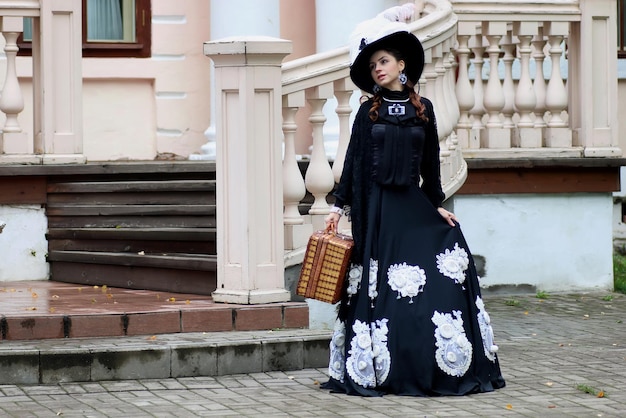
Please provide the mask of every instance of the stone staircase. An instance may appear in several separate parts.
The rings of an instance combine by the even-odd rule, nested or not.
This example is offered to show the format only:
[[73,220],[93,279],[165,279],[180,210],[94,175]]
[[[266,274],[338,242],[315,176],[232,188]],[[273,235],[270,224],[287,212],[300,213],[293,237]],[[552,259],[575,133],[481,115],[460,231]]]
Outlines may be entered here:
[[212,163],[203,164],[141,165],[128,165],[122,170],[105,170],[101,173],[89,173],[79,176],[55,176],[48,179],[46,213],[48,220],[48,231],[50,280],[90,285],[103,285],[133,289],[158,290],[209,295],[216,288],[215,205],[215,169]]

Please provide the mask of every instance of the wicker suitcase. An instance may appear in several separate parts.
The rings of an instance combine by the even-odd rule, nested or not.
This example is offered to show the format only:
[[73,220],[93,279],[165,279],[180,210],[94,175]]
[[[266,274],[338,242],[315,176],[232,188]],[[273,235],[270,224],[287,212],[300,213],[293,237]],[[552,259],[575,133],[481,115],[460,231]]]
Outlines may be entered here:
[[352,250],[354,243],[352,237],[327,230],[314,232],[308,242],[297,289],[297,294],[306,297],[333,304],[340,300],[344,282],[349,267]]

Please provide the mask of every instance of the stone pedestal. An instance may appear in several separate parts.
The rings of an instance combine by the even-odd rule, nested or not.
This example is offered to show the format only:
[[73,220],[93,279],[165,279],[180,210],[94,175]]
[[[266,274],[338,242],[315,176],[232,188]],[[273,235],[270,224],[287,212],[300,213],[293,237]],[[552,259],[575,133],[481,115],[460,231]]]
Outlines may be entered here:
[[217,229],[217,289],[213,294],[213,299],[218,302],[245,304],[258,304],[290,300],[290,293],[284,287],[284,231],[282,213],[282,160],[281,139],[282,135],[281,64],[285,56],[291,52],[291,42],[271,37],[235,37],[204,43],[204,53],[212,59],[215,65],[216,97],[216,129],[217,151],[216,167]]

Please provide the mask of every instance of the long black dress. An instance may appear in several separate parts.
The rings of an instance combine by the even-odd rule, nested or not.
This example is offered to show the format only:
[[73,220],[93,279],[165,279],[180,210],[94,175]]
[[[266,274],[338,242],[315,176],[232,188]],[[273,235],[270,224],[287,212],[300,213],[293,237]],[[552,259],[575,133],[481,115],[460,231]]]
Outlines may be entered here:
[[406,92],[384,91],[377,121],[373,123],[368,116],[373,100],[363,103],[356,117],[340,183],[335,194],[336,205],[349,207],[355,244],[355,250],[346,293],[340,305],[338,318],[331,342],[329,371],[330,380],[321,386],[335,392],[366,396],[380,396],[386,393],[420,396],[457,395],[491,391],[505,385],[500,370],[489,317],[482,301],[474,262],[459,226],[450,227],[437,210],[444,198],[439,175],[439,147],[432,103],[423,97],[428,123],[418,119]]

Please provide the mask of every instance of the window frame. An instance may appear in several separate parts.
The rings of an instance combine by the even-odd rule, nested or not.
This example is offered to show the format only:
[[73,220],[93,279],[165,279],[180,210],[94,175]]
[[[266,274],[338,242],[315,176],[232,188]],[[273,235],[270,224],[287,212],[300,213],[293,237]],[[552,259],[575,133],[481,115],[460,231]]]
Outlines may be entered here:
[[[135,42],[111,42],[87,41],[87,0],[81,0],[82,6],[81,15],[82,21],[81,25],[82,31],[82,54],[83,58],[149,58],[151,55],[152,23],[151,0],[135,0]],[[32,43],[23,40],[23,33],[18,39],[19,50],[18,55],[23,56],[32,56]]]

